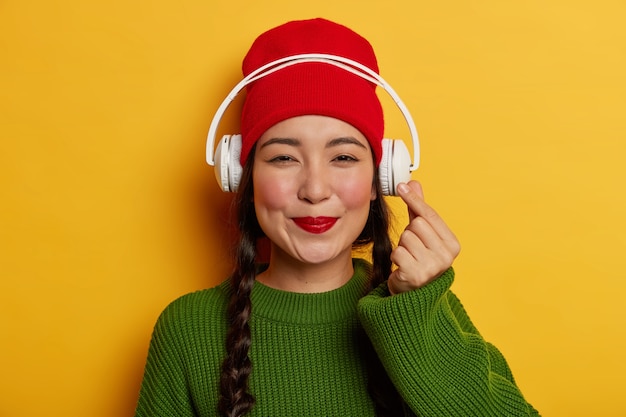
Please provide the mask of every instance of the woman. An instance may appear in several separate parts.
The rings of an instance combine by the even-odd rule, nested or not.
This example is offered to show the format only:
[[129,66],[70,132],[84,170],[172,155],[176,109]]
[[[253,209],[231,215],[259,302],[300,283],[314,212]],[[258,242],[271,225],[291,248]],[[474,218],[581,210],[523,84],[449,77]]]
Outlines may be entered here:
[[[136,416],[403,416],[515,416],[538,415],[521,394],[501,353],[480,336],[450,289],[454,275],[451,266],[460,249],[458,240],[434,210],[425,203],[420,185],[415,181],[398,185],[397,192],[408,207],[410,221],[394,249],[390,240],[388,213],[381,188],[378,167],[382,159],[383,113],[373,84],[341,68],[318,62],[284,68],[249,85],[241,117],[242,141],[240,160],[243,167],[236,202],[240,235],[232,277],[219,286],[183,296],[167,307],[157,322],[152,339]],[[324,53],[346,57],[379,72],[371,44],[350,29],[323,19],[288,22],[259,36],[242,62],[245,76],[277,58],[306,53]],[[268,264],[257,265],[257,245],[260,238],[268,238],[271,250]],[[372,263],[352,258],[353,247],[371,244]]]

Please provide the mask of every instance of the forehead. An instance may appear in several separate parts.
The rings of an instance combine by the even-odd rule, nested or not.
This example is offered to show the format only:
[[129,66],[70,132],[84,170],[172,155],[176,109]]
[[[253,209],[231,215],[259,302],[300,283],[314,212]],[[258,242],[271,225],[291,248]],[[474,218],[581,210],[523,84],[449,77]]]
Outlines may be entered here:
[[290,118],[282,121],[274,125],[264,133],[258,141],[256,148],[270,142],[276,142],[276,139],[293,139],[293,141],[286,140],[277,142],[295,145],[299,142],[302,146],[309,144],[323,144],[326,146],[329,142],[333,142],[333,145],[348,144],[361,145],[368,149],[370,148],[369,143],[363,134],[355,127],[339,119],[325,116],[311,115],[307,115]]

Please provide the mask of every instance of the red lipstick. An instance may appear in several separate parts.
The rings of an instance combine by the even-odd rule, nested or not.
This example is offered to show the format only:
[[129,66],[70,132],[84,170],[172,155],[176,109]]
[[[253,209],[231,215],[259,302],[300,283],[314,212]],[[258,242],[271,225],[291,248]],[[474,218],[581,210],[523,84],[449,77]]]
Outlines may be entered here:
[[293,220],[297,226],[306,231],[310,233],[319,234],[323,233],[327,231],[333,227],[337,220],[337,218],[333,217],[325,217],[303,217],[293,218]]

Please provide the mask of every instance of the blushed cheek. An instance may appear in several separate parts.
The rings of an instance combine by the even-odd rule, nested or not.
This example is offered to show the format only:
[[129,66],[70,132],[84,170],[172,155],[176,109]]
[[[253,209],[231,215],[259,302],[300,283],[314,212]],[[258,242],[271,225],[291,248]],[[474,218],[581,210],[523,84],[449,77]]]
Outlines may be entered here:
[[285,201],[290,191],[289,185],[285,183],[285,181],[276,180],[270,176],[260,176],[256,175],[253,180],[254,182],[254,202],[257,209],[257,214],[260,211],[268,211],[280,209],[286,205]]
[[352,178],[348,178],[341,182],[341,192],[343,203],[347,209],[356,209],[365,206],[369,212],[369,207],[373,195],[375,198],[375,192],[373,190],[371,177],[365,176],[364,177]]

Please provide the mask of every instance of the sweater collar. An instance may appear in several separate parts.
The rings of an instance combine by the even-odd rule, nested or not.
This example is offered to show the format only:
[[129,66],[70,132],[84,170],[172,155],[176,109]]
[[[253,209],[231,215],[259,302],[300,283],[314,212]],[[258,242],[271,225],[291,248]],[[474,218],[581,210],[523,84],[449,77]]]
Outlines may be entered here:
[[357,302],[365,293],[371,273],[371,264],[361,259],[353,259],[354,273],[351,279],[341,287],[327,292],[317,293],[297,293],[280,290],[269,287],[257,281],[254,285],[251,296],[252,306],[252,318],[267,319],[283,323],[302,324],[320,324],[341,321],[354,316]]

